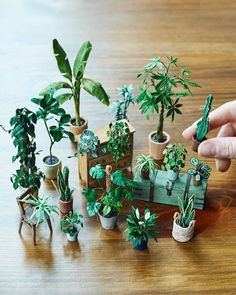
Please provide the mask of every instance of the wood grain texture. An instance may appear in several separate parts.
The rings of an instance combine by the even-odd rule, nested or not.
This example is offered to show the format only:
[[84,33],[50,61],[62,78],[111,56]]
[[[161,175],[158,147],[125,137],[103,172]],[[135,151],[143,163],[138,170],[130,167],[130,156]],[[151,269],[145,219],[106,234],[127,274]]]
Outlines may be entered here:
[[[114,100],[116,96],[116,88],[129,83],[137,84],[136,75],[151,57],[171,55],[179,57],[181,64],[192,70],[192,79],[201,84],[203,88],[194,90],[193,97],[184,99],[183,115],[177,119],[173,125],[167,120],[165,129],[172,137],[172,142],[184,142],[190,149],[190,143],[185,142],[181,135],[182,130],[200,116],[202,106],[207,94],[213,93],[215,98],[214,105],[216,107],[235,98],[236,88],[236,2],[229,0],[222,1],[218,0],[125,0],[89,0],[57,0],[14,0],[0,2],[0,66],[1,70],[0,91],[0,120],[3,125],[8,126],[9,117],[13,115],[16,108],[22,106],[33,107],[29,99],[50,83],[60,78],[52,52],[51,40],[56,36],[68,53],[69,59],[73,60],[80,44],[85,40],[91,40],[94,47],[86,71],[86,76],[100,81]],[[71,170],[71,184],[75,189],[75,209],[84,214],[84,229],[80,232],[78,245],[69,243],[59,229],[59,218],[55,219],[52,240],[46,225],[41,225],[37,233],[37,246],[33,247],[30,229],[23,227],[21,237],[17,234],[19,214],[15,199],[16,193],[12,189],[9,178],[15,167],[10,161],[14,151],[11,140],[8,135],[1,132],[0,148],[1,152],[0,189],[0,255],[1,259],[0,276],[0,294],[7,294],[152,294],[236,294],[236,202],[235,161],[227,173],[222,174],[215,171],[213,161],[206,161],[214,168],[210,180],[205,210],[197,213],[196,237],[188,244],[180,244],[171,239],[172,217],[175,211],[174,207],[137,201],[133,204],[143,209],[148,206],[159,215],[160,238],[158,243],[151,241],[148,250],[143,252],[134,251],[129,243],[124,241],[125,215],[129,210],[130,204],[126,206],[116,230],[107,232],[101,229],[97,218],[87,218],[86,205],[80,193],[76,159],[67,159],[75,152],[75,147],[66,140],[55,146],[55,152]],[[135,155],[148,152],[147,134],[155,129],[157,122],[155,117],[148,121],[141,115],[136,106],[130,108],[129,115],[130,121],[136,129],[134,147]],[[93,98],[82,92],[82,114],[89,119],[89,128],[97,128],[111,121],[112,116],[107,109]],[[47,153],[48,143],[42,124],[38,124],[38,148],[44,150],[41,157]],[[50,182],[44,182],[42,192],[53,196],[57,203],[57,195]],[[73,112],[73,105],[68,103],[66,107],[69,112]]]

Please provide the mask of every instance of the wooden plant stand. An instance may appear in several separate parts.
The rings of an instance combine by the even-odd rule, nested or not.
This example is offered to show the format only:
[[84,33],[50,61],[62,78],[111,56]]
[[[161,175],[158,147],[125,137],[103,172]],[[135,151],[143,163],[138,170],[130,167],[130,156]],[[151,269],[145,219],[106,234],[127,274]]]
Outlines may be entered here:
[[[118,169],[122,170],[125,169],[130,169],[132,172],[133,149],[133,138],[135,130],[133,126],[126,120],[121,120],[128,124],[130,131],[129,146],[127,151],[125,155],[117,162],[115,162],[111,153],[109,152],[104,153],[103,150],[106,146],[107,140],[108,142],[107,132],[109,129],[109,124],[101,128],[94,130],[94,134],[98,137],[100,141],[100,145],[98,147],[98,152],[97,150],[98,157],[92,157],[90,153],[78,157],[78,163],[79,177],[83,185],[92,187],[97,184],[97,181],[92,178],[89,174],[89,169],[95,165],[100,164],[104,166],[109,165],[112,167],[112,171],[116,171]],[[78,136],[77,140],[79,143],[80,136]]]
[[[158,170],[156,178],[154,183],[151,183],[150,180],[144,180],[136,173],[134,179],[137,183],[137,187],[135,190],[135,198],[141,200],[171,205],[178,205],[178,197],[182,197],[184,195],[187,178],[188,175],[185,173],[180,173],[178,179],[172,183],[168,179],[166,171]],[[203,179],[202,184],[198,186],[194,186],[191,178],[189,189],[189,195],[195,194],[194,203],[194,208],[202,210],[204,206],[205,197],[207,189],[207,180]],[[168,181],[168,186],[166,185]]]

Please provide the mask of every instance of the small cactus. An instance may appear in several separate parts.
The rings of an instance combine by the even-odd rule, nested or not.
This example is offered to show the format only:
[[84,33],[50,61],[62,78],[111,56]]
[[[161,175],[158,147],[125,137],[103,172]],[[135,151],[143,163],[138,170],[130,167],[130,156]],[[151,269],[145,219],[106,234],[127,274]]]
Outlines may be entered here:
[[212,104],[213,96],[211,93],[207,98],[203,111],[202,119],[197,123],[196,132],[196,139],[198,142],[202,142],[204,139],[206,135],[209,130],[209,121],[208,117],[211,110]]
[[64,170],[59,169],[57,175],[57,185],[54,184],[57,190],[60,195],[60,199],[63,201],[69,201],[72,197],[73,191],[69,186],[69,169],[66,165],[63,169]]

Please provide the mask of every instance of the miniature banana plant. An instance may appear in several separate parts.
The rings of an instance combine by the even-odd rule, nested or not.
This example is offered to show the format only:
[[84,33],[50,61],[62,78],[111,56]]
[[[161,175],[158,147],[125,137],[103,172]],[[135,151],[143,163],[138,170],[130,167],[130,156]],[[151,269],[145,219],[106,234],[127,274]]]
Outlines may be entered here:
[[209,128],[209,119],[208,117],[212,107],[212,103],[213,97],[211,93],[207,98],[203,111],[202,119],[197,123],[196,132],[196,138],[197,142],[202,142],[206,137],[207,132],[208,134]]
[[54,187],[55,187],[59,194],[62,201],[68,201],[72,199],[72,197],[74,190],[69,187],[69,169],[66,165],[63,169],[64,170],[59,169],[57,173],[57,185],[53,182]]
[[188,169],[187,173],[193,176],[193,178],[194,176],[196,181],[200,181],[202,179],[208,179],[210,175],[211,169],[208,165],[204,164],[204,162],[197,159],[198,158],[193,157],[190,159],[190,163],[194,166],[195,166],[195,169],[189,168],[191,169]]

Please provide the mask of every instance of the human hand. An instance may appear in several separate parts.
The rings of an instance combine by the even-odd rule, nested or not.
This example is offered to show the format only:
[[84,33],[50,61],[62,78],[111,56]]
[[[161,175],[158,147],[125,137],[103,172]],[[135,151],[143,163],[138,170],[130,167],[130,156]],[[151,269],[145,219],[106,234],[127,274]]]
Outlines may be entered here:
[[[199,155],[210,158],[214,158],[216,162],[216,166],[217,170],[223,172],[228,170],[231,163],[231,159],[236,159],[236,101],[231,101],[233,102],[228,102],[213,111],[209,115],[209,126],[210,130],[221,127],[219,132],[216,138],[208,139],[204,141],[199,145],[198,150]],[[196,134],[196,127],[198,120],[195,122],[182,133],[183,137],[189,140]]]

